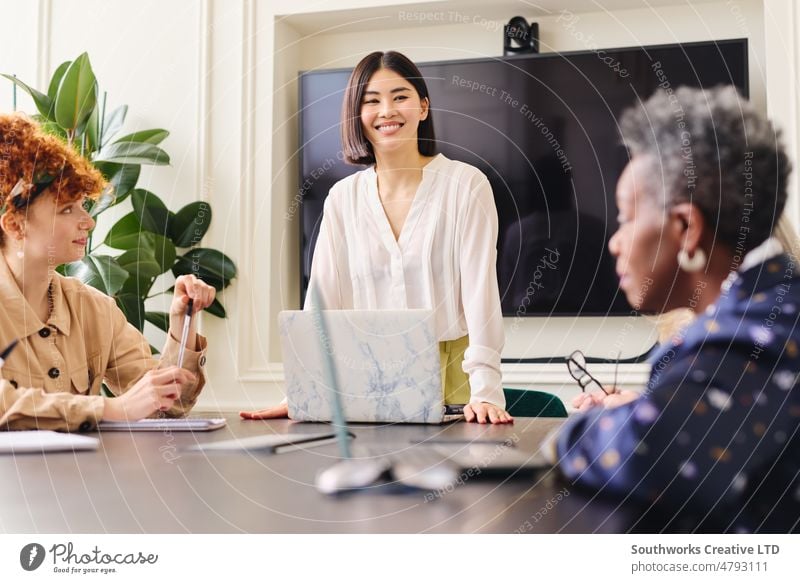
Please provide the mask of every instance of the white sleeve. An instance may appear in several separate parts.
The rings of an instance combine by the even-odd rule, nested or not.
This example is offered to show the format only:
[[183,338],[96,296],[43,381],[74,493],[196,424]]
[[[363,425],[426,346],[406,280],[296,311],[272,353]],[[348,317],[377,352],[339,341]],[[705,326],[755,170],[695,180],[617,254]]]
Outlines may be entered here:
[[496,269],[498,226],[498,218],[491,186],[485,176],[479,174],[470,183],[470,198],[460,240],[460,264],[461,294],[469,337],[469,346],[465,353],[463,369],[469,376],[471,393],[470,402],[486,402],[505,408],[505,400],[502,387],[501,354],[505,340]]
[[312,286],[316,286],[318,295],[322,303],[323,309],[352,309],[352,286],[347,265],[347,247],[343,237],[344,233],[332,191],[325,201],[320,230],[316,243],[313,257],[308,289],[306,295],[304,309],[308,311],[312,307],[311,292]]

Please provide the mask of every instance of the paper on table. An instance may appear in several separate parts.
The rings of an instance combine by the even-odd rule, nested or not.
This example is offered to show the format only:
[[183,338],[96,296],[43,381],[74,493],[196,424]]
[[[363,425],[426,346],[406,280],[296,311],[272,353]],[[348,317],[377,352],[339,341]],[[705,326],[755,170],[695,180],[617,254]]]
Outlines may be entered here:
[[0,453],[32,453],[56,451],[96,450],[99,446],[99,439],[92,437],[45,430],[32,431],[6,431],[0,432]]

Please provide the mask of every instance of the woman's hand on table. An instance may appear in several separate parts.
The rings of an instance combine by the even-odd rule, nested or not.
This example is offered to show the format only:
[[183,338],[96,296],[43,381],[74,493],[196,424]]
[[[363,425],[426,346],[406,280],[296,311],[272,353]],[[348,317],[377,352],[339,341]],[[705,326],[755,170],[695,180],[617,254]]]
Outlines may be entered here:
[[500,424],[513,423],[513,417],[508,414],[504,409],[490,403],[483,402],[471,403],[464,407],[464,411],[465,421],[470,422]]
[[244,419],[254,420],[275,419],[288,418],[288,405],[285,401],[278,405],[265,409],[254,411],[240,411],[240,417]]

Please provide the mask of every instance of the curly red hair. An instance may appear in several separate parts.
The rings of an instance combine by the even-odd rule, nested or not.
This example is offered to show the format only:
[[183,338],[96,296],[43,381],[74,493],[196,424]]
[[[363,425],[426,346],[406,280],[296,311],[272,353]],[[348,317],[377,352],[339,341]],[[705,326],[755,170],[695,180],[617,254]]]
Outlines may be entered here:
[[[5,212],[25,214],[25,205],[20,208],[12,203],[10,195],[22,179],[29,187],[44,176],[55,177],[47,189],[57,197],[59,203],[71,202],[81,200],[85,197],[94,198],[98,197],[107,184],[103,176],[91,163],[58,137],[47,134],[38,123],[22,113],[0,114],[0,206]],[[2,230],[0,232],[0,245],[3,241]]]

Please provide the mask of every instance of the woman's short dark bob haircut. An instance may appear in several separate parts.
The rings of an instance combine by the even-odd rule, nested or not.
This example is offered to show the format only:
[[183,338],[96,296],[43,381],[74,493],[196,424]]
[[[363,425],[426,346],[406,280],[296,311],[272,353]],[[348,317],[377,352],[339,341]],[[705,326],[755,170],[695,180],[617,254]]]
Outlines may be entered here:
[[418,130],[418,152],[426,157],[436,155],[436,144],[432,116],[430,112],[430,100],[427,87],[421,73],[414,63],[401,53],[393,51],[386,52],[373,52],[361,60],[351,74],[344,96],[341,127],[344,158],[348,163],[366,165],[376,163],[372,146],[364,134],[361,122],[361,107],[366,86],[374,73],[381,69],[387,69],[395,72],[409,82],[417,92],[421,100],[428,99],[429,110],[427,118],[420,122]]

